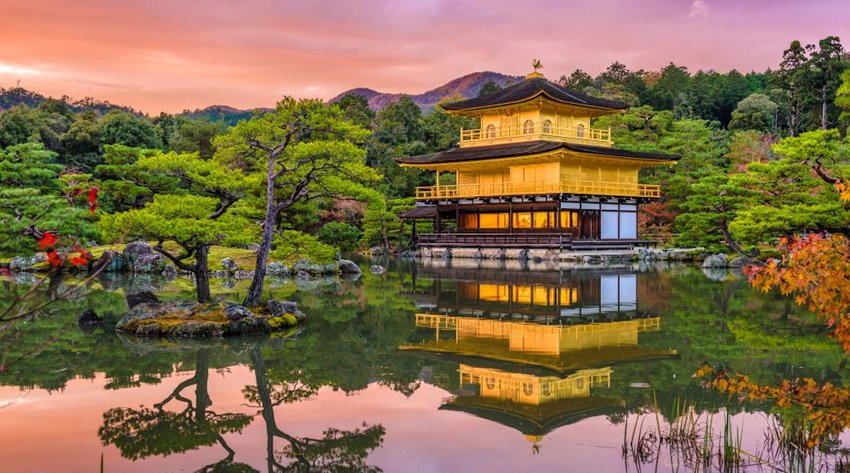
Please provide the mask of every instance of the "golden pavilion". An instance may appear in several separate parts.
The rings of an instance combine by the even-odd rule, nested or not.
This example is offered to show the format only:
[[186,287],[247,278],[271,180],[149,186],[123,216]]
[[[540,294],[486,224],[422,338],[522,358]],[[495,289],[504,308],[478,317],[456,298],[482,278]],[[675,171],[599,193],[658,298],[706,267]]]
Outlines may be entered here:
[[[442,105],[448,113],[477,118],[481,128],[461,131],[459,147],[446,151],[397,159],[401,166],[436,171],[436,185],[416,188],[417,207],[400,216],[407,220],[433,219],[435,233],[418,235],[418,246],[551,248],[558,249],[629,248],[641,243],[637,229],[637,214],[640,204],[661,197],[659,185],[640,184],[638,177],[640,168],[674,164],[679,157],[661,154],[630,151],[614,148],[610,129],[591,128],[593,118],[619,112],[626,108],[625,104],[572,91],[550,82],[535,70],[523,80],[496,93]],[[441,176],[453,174],[452,184],[444,184]]]

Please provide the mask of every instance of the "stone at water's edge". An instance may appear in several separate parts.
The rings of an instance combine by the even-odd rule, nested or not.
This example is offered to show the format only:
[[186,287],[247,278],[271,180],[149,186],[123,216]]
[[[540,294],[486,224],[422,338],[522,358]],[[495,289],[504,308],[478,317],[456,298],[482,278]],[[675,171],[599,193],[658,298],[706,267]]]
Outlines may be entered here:
[[94,310],[90,309],[85,309],[81,314],[77,321],[78,325],[95,325],[99,324],[104,320],[96,314]]
[[116,326],[116,330],[142,337],[208,338],[235,335],[266,333],[283,330],[295,325],[307,318],[297,308],[296,303],[284,301],[274,303],[274,311],[253,311],[239,304],[197,304],[193,302],[179,301],[181,302],[141,302],[134,306]]
[[231,322],[254,316],[254,314],[247,308],[239,304],[228,304],[224,310],[224,314]]
[[47,260],[47,256],[41,252],[34,255],[26,257],[22,256],[16,256],[12,258],[9,264],[9,270],[13,272],[22,272],[35,271],[37,265]]
[[137,241],[126,244],[123,250],[122,256],[128,267],[133,267],[139,256],[151,254],[153,252],[148,243],[141,241]]
[[291,271],[289,267],[282,263],[276,262],[272,262],[267,265],[267,274],[272,276],[279,277],[288,277],[291,275]]
[[239,268],[238,264],[230,257],[226,257],[221,260],[221,264],[228,273],[232,273],[236,272]]
[[707,257],[703,262],[702,267],[705,268],[725,268],[729,267],[727,255],[719,253]]
[[374,265],[370,267],[370,271],[372,274],[379,275],[384,273],[385,271],[384,267],[383,267],[379,265]]
[[292,314],[299,320],[306,320],[306,315],[298,309],[296,302],[290,301],[268,301],[266,308],[271,316],[275,317],[284,315],[285,314]]
[[125,300],[128,306],[128,309],[132,309],[136,306],[142,303],[158,303],[159,301],[155,294],[149,291],[142,291],[135,293],[126,295]]
[[100,258],[93,264],[93,268],[96,269],[103,268],[102,271],[108,273],[118,273],[127,269],[122,254],[116,251],[108,250],[102,254]]
[[362,272],[360,268],[357,264],[350,260],[341,259],[337,262],[337,266],[340,272],[344,274],[359,274]]

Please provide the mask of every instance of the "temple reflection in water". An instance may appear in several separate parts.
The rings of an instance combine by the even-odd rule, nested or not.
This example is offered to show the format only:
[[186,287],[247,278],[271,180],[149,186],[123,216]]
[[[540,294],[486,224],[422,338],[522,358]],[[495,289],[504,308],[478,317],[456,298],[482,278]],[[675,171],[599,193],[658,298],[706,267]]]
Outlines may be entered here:
[[661,331],[661,318],[642,310],[637,297],[642,278],[639,272],[624,268],[602,271],[524,271],[475,267],[418,266],[412,289],[406,294],[418,304],[414,320],[422,340],[404,345],[399,349],[456,363],[459,378],[452,388],[454,394],[440,409],[462,411],[520,430],[533,443],[552,430],[587,417],[623,410],[625,401],[598,395],[598,390],[610,388],[616,364],[670,357],[676,354],[675,350],[640,346],[640,333]]

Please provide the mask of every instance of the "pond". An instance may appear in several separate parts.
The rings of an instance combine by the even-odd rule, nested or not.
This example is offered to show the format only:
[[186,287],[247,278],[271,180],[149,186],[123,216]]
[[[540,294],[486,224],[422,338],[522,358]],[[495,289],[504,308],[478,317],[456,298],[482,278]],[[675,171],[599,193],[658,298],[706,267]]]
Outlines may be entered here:
[[[698,267],[625,265],[601,270],[544,268],[532,271],[502,263],[389,260],[384,275],[367,272],[355,280],[268,281],[273,298],[296,300],[309,322],[294,335],[207,342],[148,341],[118,336],[110,328],[126,311],[123,293],[151,287],[165,298],[192,297],[191,282],[104,277],[90,284],[83,296],[54,305],[51,313],[3,333],[0,355],[0,470],[11,472],[61,472],[322,471],[592,471],[596,472],[713,470],[723,460],[690,458],[687,451],[652,441],[652,433],[691,422],[718,445],[731,441],[745,451],[765,458],[771,431],[783,422],[781,411],[767,403],[742,402],[703,388],[691,375],[706,362],[749,374],[758,383],[774,383],[804,375],[847,386],[840,348],[825,336],[825,328],[785,297],[753,291],[739,273],[706,273]],[[247,281],[212,280],[216,298],[237,300],[247,290]],[[77,314],[89,307],[106,318],[105,326],[83,331],[75,325]],[[775,456],[767,463],[745,458],[738,465],[754,471],[778,466]],[[75,284],[75,280],[54,281],[53,287]],[[6,294],[15,287],[8,281],[2,289]]]

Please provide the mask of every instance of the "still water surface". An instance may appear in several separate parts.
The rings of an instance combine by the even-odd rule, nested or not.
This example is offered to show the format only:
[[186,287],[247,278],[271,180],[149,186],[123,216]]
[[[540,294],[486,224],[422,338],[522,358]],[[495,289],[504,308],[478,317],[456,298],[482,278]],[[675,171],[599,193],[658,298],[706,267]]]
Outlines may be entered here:
[[[707,273],[690,266],[654,267],[627,266],[603,270],[529,270],[464,263],[390,261],[385,275],[365,274],[357,281],[269,282],[274,298],[296,300],[310,320],[297,334],[211,343],[142,341],[118,336],[108,328],[126,311],[123,293],[151,286],[166,298],[192,297],[189,282],[105,277],[93,284],[85,297],[58,305],[55,314],[20,326],[13,337],[6,333],[0,352],[6,371],[0,373],[0,472],[92,472],[105,472],[284,471],[484,471],[670,471],[681,463],[665,454],[641,460],[622,457],[623,435],[642,419],[657,404],[662,422],[675,420],[683,402],[693,407],[692,414],[722,426],[727,412],[745,450],[759,451],[767,428],[777,421],[770,405],[740,403],[703,389],[690,375],[705,362],[750,374],[756,382],[769,383],[804,375],[845,385],[846,372],[838,369],[842,354],[818,324],[783,297],[752,291],[743,278],[730,273]],[[73,323],[79,311],[90,307],[108,319],[105,327],[83,332]],[[247,282],[217,280],[218,298],[238,300]]]

